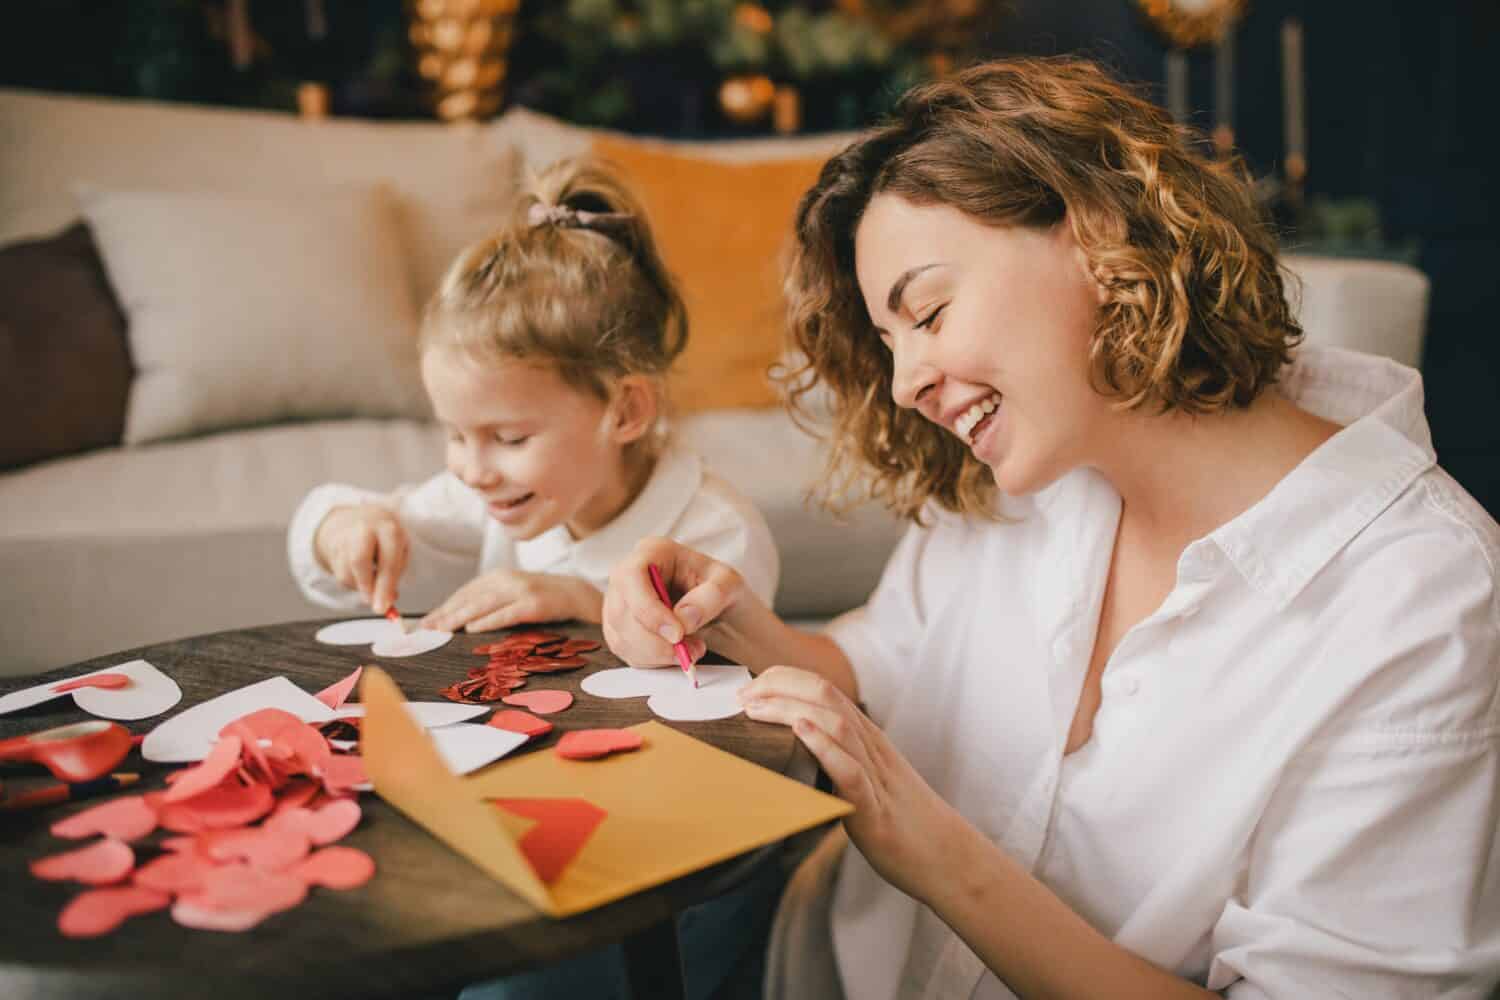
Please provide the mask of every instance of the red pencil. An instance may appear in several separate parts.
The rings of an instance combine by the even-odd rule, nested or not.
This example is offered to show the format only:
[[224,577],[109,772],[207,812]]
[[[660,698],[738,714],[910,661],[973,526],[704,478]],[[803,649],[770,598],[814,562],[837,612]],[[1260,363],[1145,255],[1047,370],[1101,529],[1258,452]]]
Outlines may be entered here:
[[[681,667],[688,675],[694,688],[697,687],[695,667],[684,641],[679,641],[672,646]],[[654,564],[648,564],[648,570],[653,586],[658,596],[670,610],[672,602],[658,567]]]
[[140,781],[140,775],[135,773],[115,773],[90,781],[71,784],[57,784],[25,792],[0,802],[0,810],[12,811],[28,809],[68,801],[88,798],[131,786]]

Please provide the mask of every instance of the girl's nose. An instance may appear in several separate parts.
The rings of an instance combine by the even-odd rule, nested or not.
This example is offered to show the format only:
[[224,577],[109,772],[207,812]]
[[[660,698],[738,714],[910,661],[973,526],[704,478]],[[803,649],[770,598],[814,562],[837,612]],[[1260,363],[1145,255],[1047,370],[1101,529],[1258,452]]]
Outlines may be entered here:
[[467,485],[476,489],[492,487],[498,483],[499,471],[487,461],[482,449],[471,447],[465,449],[458,474],[460,479]]

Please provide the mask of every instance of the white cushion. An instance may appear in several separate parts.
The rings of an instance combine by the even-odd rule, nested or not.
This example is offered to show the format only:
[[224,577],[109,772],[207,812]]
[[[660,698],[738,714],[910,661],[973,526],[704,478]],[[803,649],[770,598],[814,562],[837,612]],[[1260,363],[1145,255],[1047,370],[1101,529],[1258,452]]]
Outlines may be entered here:
[[130,349],[137,372],[131,386],[124,437],[131,444],[281,420],[350,415],[421,416],[427,412],[417,367],[416,316],[391,206],[378,190],[369,188],[280,197],[91,190],[81,196],[110,280],[127,313]]
[[420,305],[432,292],[441,273],[461,248],[489,233],[502,221],[514,192],[518,160],[507,147],[489,141],[479,127],[330,119],[306,122],[286,113],[186,106],[145,101],[63,96],[0,88],[0,243],[56,231],[79,216],[71,187],[82,179],[110,189],[233,191],[273,195],[349,183],[386,183],[395,194],[414,297]]
[[1306,340],[1319,345],[1343,347],[1387,357],[1414,368],[1420,366],[1424,342],[1430,282],[1422,272],[1406,264],[1374,260],[1331,258],[1292,254],[1283,258],[1284,267],[1299,279],[1288,284],[1288,297],[1303,326]]
[[840,151],[859,135],[854,132],[826,133],[808,136],[753,138],[709,141],[687,141],[650,139],[611,130],[576,125],[523,107],[513,107],[486,128],[490,146],[498,152],[514,148],[523,154],[527,168],[537,170],[561,158],[586,152],[596,136],[606,136],[727,163],[750,163],[821,156],[828,157]]
[[203,438],[104,451],[35,465],[0,477],[0,576],[13,583],[0,589],[0,676],[41,671],[138,645],[206,632],[328,615],[304,600],[289,577],[284,540],[291,513],[309,489],[324,481],[349,481],[384,490],[429,476],[442,462],[442,437],[435,425],[405,421],[351,420],[309,423],[218,434]]

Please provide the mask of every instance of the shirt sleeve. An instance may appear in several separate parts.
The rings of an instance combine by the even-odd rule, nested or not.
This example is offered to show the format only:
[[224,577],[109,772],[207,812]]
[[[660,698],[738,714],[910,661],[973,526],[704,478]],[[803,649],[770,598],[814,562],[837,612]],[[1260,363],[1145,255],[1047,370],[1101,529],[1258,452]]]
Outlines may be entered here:
[[358,592],[344,587],[319,564],[314,547],[315,534],[325,517],[338,506],[376,504],[394,512],[409,535],[409,563],[401,581],[400,599],[414,610],[429,608],[475,575],[479,566],[486,520],[482,501],[451,474],[445,472],[423,483],[384,494],[341,484],[328,484],[312,489],[293,515],[288,534],[288,553],[292,574],[304,596],[315,603],[336,609],[363,610],[367,607]]
[[966,562],[962,559],[963,535],[956,516],[929,509],[924,518],[929,524],[910,526],[894,550],[868,603],[834,619],[825,630],[850,660],[858,690],[858,697],[875,723],[883,725],[912,674],[910,667],[917,656],[933,613],[952,591]]
[[[1398,584],[1368,610],[1381,619],[1350,622],[1389,650],[1350,695],[1348,708],[1290,763],[1271,792],[1249,847],[1240,889],[1222,912],[1212,932],[1213,959],[1206,985],[1236,1000],[1328,995],[1368,998],[1484,997],[1500,976],[1500,843],[1495,834],[1500,810],[1500,719],[1496,718],[1500,635],[1493,588],[1474,571],[1428,580],[1444,597],[1421,612]],[[1339,645],[1357,658],[1359,642],[1352,633]],[[1400,599],[1407,609],[1384,607]]]

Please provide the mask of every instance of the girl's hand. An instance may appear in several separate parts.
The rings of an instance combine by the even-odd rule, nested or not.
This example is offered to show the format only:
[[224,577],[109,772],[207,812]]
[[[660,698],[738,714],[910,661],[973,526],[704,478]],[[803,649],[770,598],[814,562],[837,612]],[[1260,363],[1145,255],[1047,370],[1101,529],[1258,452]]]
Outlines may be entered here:
[[454,592],[448,599],[422,619],[420,627],[448,631],[487,632],[520,624],[575,619],[593,622],[599,621],[601,594],[585,581],[576,578],[508,570],[496,570],[477,577]]
[[[731,609],[747,590],[737,570],[667,538],[646,538],[612,570],[603,606],[603,630],[609,649],[626,662],[639,668],[675,665],[674,642],[684,640],[695,663],[706,651],[706,642],[693,634]],[[656,564],[670,593],[682,594],[671,609],[664,604],[653,587],[647,567]]]
[[856,808],[843,822],[852,842],[885,880],[918,900],[930,899],[930,888],[962,876],[947,869],[958,852],[948,848],[966,822],[922,778],[879,729],[835,684],[811,672],[777,665],[766,670],[741,691],[740,698],[750,719],[789,725],[833,781],[838,794]]
[[391,511],[376,505],[337,506],[326,515],[315,534],[314,545],[318,562],[345,587],[357,590],[376,614],[384,614],[395,602],[401,577],[407,565],[409,550],[408,537],[400,521]]

